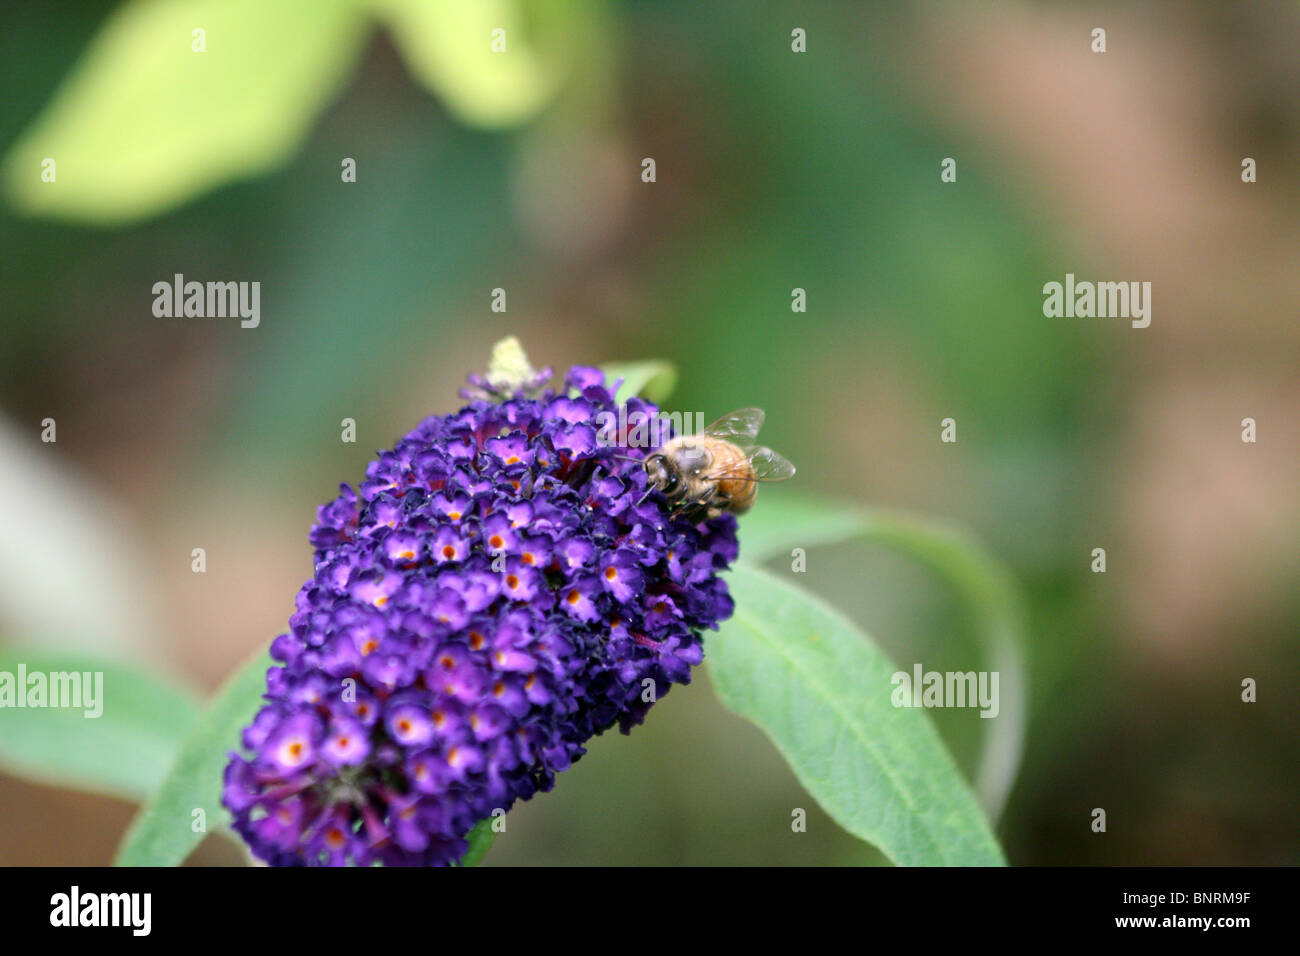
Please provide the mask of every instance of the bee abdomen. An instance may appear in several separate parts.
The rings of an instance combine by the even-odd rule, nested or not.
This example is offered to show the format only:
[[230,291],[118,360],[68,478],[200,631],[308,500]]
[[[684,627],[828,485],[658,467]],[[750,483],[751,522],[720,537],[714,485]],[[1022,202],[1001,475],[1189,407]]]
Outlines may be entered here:
[[715,460],[715,470],[721,477],[717,481],[718,495],[728,502],[727,510],[741,514],[751,506],[756,496],[757,484],[754,480],[754,471],[747,455],[743,450],[729,443],[719,442],[719,448],[714,452]]

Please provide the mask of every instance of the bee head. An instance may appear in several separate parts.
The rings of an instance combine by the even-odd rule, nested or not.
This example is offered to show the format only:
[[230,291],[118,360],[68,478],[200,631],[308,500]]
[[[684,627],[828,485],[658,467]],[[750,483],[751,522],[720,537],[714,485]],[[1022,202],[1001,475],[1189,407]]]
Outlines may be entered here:
[[676,487],[678,480],[676,473],[669,465],[668,460],[663,453],[655,453],[645,459],[644,464],[650,485],[665,491],[669,491]]

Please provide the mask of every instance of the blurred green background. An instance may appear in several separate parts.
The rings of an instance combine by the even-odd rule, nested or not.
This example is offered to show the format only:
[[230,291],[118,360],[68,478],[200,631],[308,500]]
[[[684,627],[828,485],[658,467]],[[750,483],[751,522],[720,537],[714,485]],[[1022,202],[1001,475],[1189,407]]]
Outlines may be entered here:
[[[670,407],[713,415],[750,403],[768,409],[764,438],[799,464],[798,490],[938,515],[969,526],[1018,573],[1030,603],[1030,721],[1026,759],[998,832],[1016,864],[1297,864],[1299,857],[1296,677],[1300,294],[1298,7],[1295,3],[957,4],[375,1],[114,3],[8,2],[0,16],[6,107],[0,115],[0,520],[0,641],[21,639],[141,661],[205,690],[283,628],[312,562],[306,535],[316,506],[425,414],[453,409],[458,387],[502,335],[518,334],[538,366],[663,356],[682,370]],[[675,690],[630,738],[607,733],[549,795],[517,807],[487,864],[847,864],[879,860],[817,810],[761,733],[718,706],[703,669],[693,685]],[[900,663],[946,671],[979,668],[969,626],[942,585],[899,559],[846,546],[814,550],[801,580],[865,625]],[[0,777],[0,864],[105,863],[134,809],[130,804]],[[1065,276],[1153,283],[1153,321],[1144,331],[1112,319],[1044,319],[1041,287]],[[261,321],[154,318],[152,285],[179,272],[192,279],[261,281]],[[930,712],[961,766],[972,772],[982,723],[975,710]],[[210,839],[195,862],[238,862],[235,849]],[[489,25],[508,24],[506,54],[491,54]],[[207,53],[191,51],[189,25],[207,27]],[[939,443],[939,421],[957,419],[958,443]],[[43,156],[59,160],[57,183],[39,181]],[[808,833],[791,833],[792,808],[809,809]],[[1240,702],[1242,678],[1258,680],[1259,703]],[[1108,573],[1090,573],[1092,548],[1107,549]],[[1107,809],[1108,833],[1091,833],[1091,808]],[[1259,443],[1241,443],[1242,418],[1258,421]],[[193,547],[207,549],[207,574],[190,572]],[[957,159],[957,183],[939,182],[943,158]],[[339,441],[344,417],[357,420],[357,444]],[[1108,52],[1090,52],[1095,26],[1108,30]],[[1245,156],[1258,161],[1259,182],[1240,181]],[[58,443],[40,443],[44,418],[57,420]],[[791,52],[793,28],[807,30],[807,53]],[[793,288],[807,290],[807,313],[791,312]],[[340,181],[343,158],[356,159],[357,182]],[[641,181],[642,158],[656,159],[656,183]],[[495,287],[507,290],[506,313],[490,311]]]

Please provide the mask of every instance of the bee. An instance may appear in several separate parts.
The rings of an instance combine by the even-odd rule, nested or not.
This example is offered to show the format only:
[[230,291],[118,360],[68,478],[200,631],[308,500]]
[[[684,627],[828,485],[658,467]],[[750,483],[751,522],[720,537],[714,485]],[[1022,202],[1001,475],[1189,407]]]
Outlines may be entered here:
[[753,444],[766,415],[762,409],[750,407],[736,410],[718,419],[697,435],[684,435],[672,439],[644,460],[650,491],[658,490],[664,493],[674,511],[712,519],[726,512],[741,514],[751,507],[757,495],[758,483],[786,480],[795,475],[795,467],[784,457],[768,448]]

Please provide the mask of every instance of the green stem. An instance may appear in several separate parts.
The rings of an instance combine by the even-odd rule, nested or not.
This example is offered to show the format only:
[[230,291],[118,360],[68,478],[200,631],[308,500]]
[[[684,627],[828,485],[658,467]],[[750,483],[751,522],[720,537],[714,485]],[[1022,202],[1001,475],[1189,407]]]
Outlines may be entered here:
[[485,856],[495,840],[496,832],[493,826],[495,818],[487,818],[477,823],[467,836],[469,846],[465,854],[455,865],[463,867],[477,866]]

